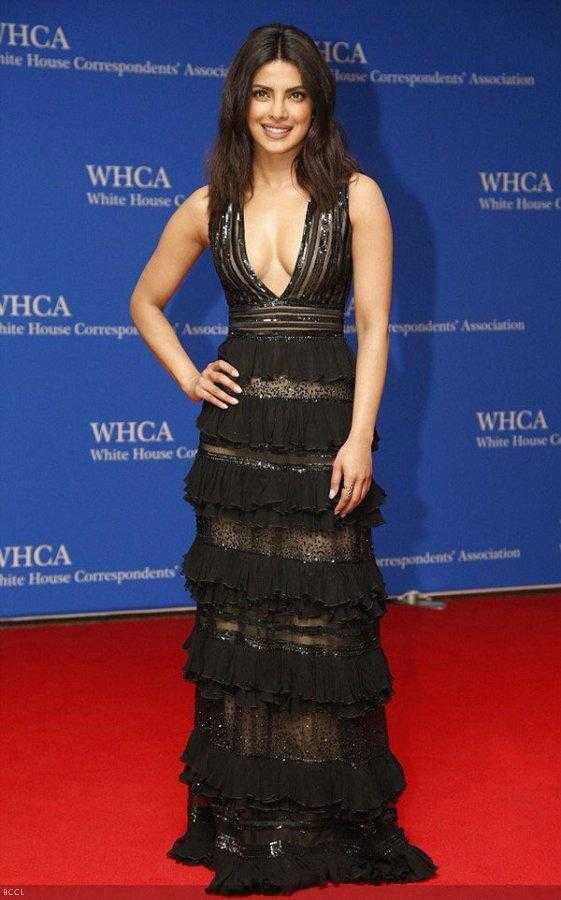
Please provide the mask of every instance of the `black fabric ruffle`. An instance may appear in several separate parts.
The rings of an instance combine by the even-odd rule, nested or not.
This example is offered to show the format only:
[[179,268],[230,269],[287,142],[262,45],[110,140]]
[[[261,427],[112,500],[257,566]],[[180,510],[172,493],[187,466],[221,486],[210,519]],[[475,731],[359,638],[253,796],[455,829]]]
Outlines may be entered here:
[[[196,425],[199,430],[216,439],[225,439],[234,443],[252,448],[269,447],[275,450],[329,450],[340,447],[348,438],[352,422],[353,401],[349,400],[335,400],[328,398],[313,400],[298,400],[283,398],[264,398],[242,393],[239,397],[239,402],[224,409],[207,400],[203,400],[201,409],[196,419]],[[375,450],[377,441],[374,433],[370,449]]]
[[294,617],[315,618],[319,617],[328,625],[347,623],[353,620],[378,617],[384,614],[388,600],[385,596],[374,591],[362,600],[361,605],[342,604],[332,607],[327,607],[321,601],[308,598],[285,598],[281,597],[248,599],[245,593],[217,582],[201,582],[189,581],[189,589],[192,596],[196,601],[198,609],[206,609],[218,615],[235,617],[241,620],[248,615],[254,615],[259,612],[261,620],[273,623],[286,616]]
[[341,494],[329,499],[331,467],[293,467],[263,468],[253,465],[245,465],[230,459],[217,458],[201,449],[197,453],[184,479],[184,499],[198,508],[202,515],[217,516],[224,509],[233,510],[237,521],[275,527],[299,525],[306,529],[331,530],[354,523],[369,527],[374,527],[385,522],[379,508],[386,498],[384,489],[373,480],[363,501],[343,518],[332,514]]
[[205,865],[209,867],[213,865],[212,860],[215,855],[213,846],[215,830],[213,821],[200,819],[190,823],[187,831],[176,840],[168,851],[167,856],[181,862],[196,865]]
[[247,706],[270,704],[295,712],[311,706],[322,707],[338,716],[349,717],[361,714],[390,698],[392,690],[392,679],[385,654],[380,644],[375,641],[361,653],[330,655],[307,648],[305,653],[294,652],[294,647],[267,645],[264,650],[254,646],[240,634],[231,633],[224,639],[197,622],[182,646],[189,653],[182,671],[186,679],[201,682],[201,694],[210,699],[224,698],[225,694],[234,694]]
[[189,784],[198,793],[208,798],[239,800],[249,803],[255,799],[261,807],[270,805],[278,809],[279,804],[289,803],[312,809],[332,807],[334,812],[343,814],[379,811],[386,801],[395,799],[406,785],[402,764],[389,749],[370,757],[366,764],[354,766],[342,761],[326,760],[321,764],[259,754],[253,755],[241,755],[218,748],[210,743],[206,734],[194,728],[179,759],[185,764],[178,780]]
[[242,386],[253,374],[269,378],[283,375],[292,380],[304,381],[327,382],[343,380],[353,383],[355,378],[356,356],[342,334],[319,333],[306,336],[293,334],[289,337],[258,336],[250,334],[229,335],[217,348],[217,358],[221,358],[233,365],[241,374],[235,379]]
[[220,700],[225,701],[234,695],[238,707],[254,709],[259,707],[271,709],[282,710],[292,715],[298,715],[320,709],[341,719],[363,716],[375,707],[375,701],[368,699],[354,703],[344,704],[333,702],[320,703],[316,700],[303,700],[293,695],[287,694],[271,694],[265,691],[238,690],[229,686],[223,686],[214,681],[210,681],[200,678],[198,681],[201,697],[210,700]]
[[264,555],[256,552],[230,549],[207,543],[197,535],[183,558],[181,570],[188,588],[191,581],[219,583],[244,594],[248,602],[277,597],[281,598],[308,599],[320,602],[326,608],[341,606],[359,606],[376,614],[382,614],[387,595],[381,573],[373,556],[369,556],[359,561],[334,564],[327,562],[304,562],[298,559]]
[[214,871],[214,876],[204,892],[208,894],[283,893],[314,885],[357,883],[379,884],[397,882],[401,883],[425,880],[437,870],[437,865],[423,850],[407,841],[403,829],[389,825],[385,835],[375,838],[349,837],[309,849],[294,847],[279,856],[274,856],[266,851],[242,857],[214,847],[212,826],[201,820],[175,842],[167,855],[181,864],[203,864]]

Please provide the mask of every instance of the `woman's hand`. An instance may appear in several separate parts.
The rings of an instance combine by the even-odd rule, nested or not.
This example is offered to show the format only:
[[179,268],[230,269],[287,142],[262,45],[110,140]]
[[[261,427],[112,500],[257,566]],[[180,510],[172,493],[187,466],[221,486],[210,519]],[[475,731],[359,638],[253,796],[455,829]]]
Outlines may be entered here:
[[345,443],[341,446],[333,462],[329,497],[333,498],[342,484],[341,495],[334,509],[334,514],[340,514],[342,518],[352,511],[364,498],[369,489],[372,482],[372,466],[371,443],[357,438],[349,437]]
[[228,404],[237,404],[238,400],[219,387],[220,383],[240,394],[242,388],[225,373],[235,377],[240,374],[232,365],[221,359],[216,359],[208,364],[189,384],[185,391],[193,401],[206,400],[222,408],[228,408]]

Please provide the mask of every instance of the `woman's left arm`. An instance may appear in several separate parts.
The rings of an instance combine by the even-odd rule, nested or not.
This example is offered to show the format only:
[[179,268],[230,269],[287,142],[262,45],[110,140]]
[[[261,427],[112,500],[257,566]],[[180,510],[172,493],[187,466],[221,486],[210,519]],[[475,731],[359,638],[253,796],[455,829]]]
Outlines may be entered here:
[[389,344],[388,327],[392,285],[393,241],[391,220],[381,189],[375,181],[360,172],[354,176],[349,186],[349,214],[352,230],[353,288],[357,339],[357,351],[352,423],[348,438],[339,450],[333,464],[329,497],[334,498],[342,481],[343,489],[333,512],[344,517],[363,500],[372,482],[372,454],[371,447],[376,419],[383,391],[387,367]]

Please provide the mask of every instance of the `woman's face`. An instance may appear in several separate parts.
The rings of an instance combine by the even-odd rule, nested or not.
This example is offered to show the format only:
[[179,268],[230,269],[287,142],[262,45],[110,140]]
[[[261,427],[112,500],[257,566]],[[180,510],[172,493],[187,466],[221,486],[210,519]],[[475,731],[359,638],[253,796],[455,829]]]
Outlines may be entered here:
[[283,153],[296,148],[303,141],[310,125],[312,113],[311,100],[302,82],[298,68],[293,63],[282,60],[276,60],[263,64],[253,75],[247,118],[248,129],[256,145],[269,153]]

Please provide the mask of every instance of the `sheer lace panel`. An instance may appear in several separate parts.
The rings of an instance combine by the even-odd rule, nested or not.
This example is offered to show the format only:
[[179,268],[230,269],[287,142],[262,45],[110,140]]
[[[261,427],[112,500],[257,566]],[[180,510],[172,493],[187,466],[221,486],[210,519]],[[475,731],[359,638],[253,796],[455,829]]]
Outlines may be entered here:
[[305,454],[289,454],[245,447],[222,446],[202,441],[199,447],[208,455],[225,462],[229,462],[277,471],[289,468],[301,472],[305,472],[311,467],[330,468],[336,452],[309,452]]
[[379,625],[377,619],[371,619],[366,615],[334,624],[329,623],[327,615],[308,619],[298,616],[285,616],[279,620],[268,622],[260,622],[257,615],[251,616],[249,612],[240,614],[232,609],[229,617],[205,606],[200,610],[197,628],[205,630],[224,640],[244,640],[253,647],[266,651],[267,647],[281,647],[286,650],[295,649],[302,654],[311,655],[315,652],[329,649],[329,656],[336,656],[335,650],[345,651],[346,655],[362,652],[379,644]]
[[254,396],[264,399],[280,399],[317,400],[329,399],[334,400],[352,400],[354,395],[354,386],[346,381],[328,382],[328,383],[304,381],[299,382],[290,380],[284,376],[279,376],[273,379],[266,379],[253,375],[243,387],[243,394]]
[[234,756],[254,756],[322,765],[332,760],[347,763],[351,768],[368,764],[373,756],[385,753],[387,749],[387,730],[384,705],[379,704],[362,715],[350,718],[339,717],[321,708],[295,713],[273,707],[248,707],[237,701],[236,695],[227,695],[225,701],[200,697],[197,703],[195,729],[204,733],[211,746]]
[[238,522],[225,514],[214,517],[197,516],[197,533],[203,541],[228,549],[257,552],[266,555],[296,559],[306,562],[322,561],[334,563],[361,561],[371,554],[371,538],[369,528],[358,525],[351,525],[332,532],[325,531],[307,530],[300,527],[273,527],[255,526]]

